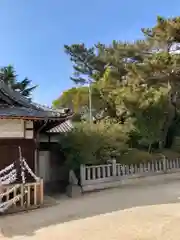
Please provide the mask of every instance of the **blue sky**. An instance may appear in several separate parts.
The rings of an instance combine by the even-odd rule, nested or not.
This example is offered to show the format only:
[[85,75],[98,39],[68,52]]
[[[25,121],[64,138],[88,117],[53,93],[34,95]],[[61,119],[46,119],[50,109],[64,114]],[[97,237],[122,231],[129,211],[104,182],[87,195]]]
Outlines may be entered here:
[[39,86],[33,95],[35,101],[45,104],[51,105],[51,102],[61,94],[63,90],[70,88],[74,84],[68,79],[72,72],[72,66],[63,49],[64,44],[80,43],[83,42],[89,46],[99,41],[106,43],[110,43],[113,39],[118,40],[134,40],[142,36],[140,31],[141,27],[152,27],[158,14],[167,17],[179,15],[180,3],[178,0],[169,1],[159,0],[143,1],[145,0],[50,0],[0,0],[0,21],[1,25],[0,46],[0,65],[3,66],[9,64],[14,64],[20,79],[26,76],[33,80],[33,84],[38,84]]

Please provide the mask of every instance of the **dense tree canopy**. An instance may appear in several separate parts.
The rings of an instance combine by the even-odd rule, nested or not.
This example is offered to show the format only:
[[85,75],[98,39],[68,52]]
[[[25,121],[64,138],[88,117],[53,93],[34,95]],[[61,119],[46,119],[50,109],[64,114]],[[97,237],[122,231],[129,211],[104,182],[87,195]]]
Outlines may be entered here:
[[[75,112],[74,113],[83,115],[89,112],[89,87],[87,86],[82,86],[80,87],[75,87],[63,92],[61,96],[53,102],[53,106],[57,108],[60,106],[61,107],[66,107],[71,109]],[[99,91],[96,86],[93,86],[92,84],[91,88],[92,108],[93,113],[96,114],[101,109],[103,109],[103,102],[100,97]]]
[[[175,129],[179,118],[180,106],[180,57],[178,50],[180,47],[180,17],[166,19],[162,17],[157,17],[156,25],[151,28],[142,28],[144,38],[138,41],[130,42],[113,41],[108,45],[100,43],[96,44],[92,47],[88,48],[83,44],[79,44],[65,45],[65,52],[68,54],[73,65],[74,73],[71,79],[78,85],[76,90],[81,92],[82,84],[91,83],[98,93],[97,95],[102,103],[98,113],[97,107],[97,119],[112,119],[120,124],[124,124],[128,121],[131,121],[134,127],[129,134],[129,136],[137,135],[137,144],[141,144],[147,146],[150,150],[153,144],[158,143],[159,148],[167,147],[169,138],[173,139],[172,129]],[[94,101],[98,103],[99,99]],[[79,102],[77,105],[82,106]]]
[[17,80],[17,75],[15,70],[13,66],[9,65],[5,67],[2,67],[0,70],[0,79],[2,80],[13,89],[20,92],[22,95],[29,98],[30,97],[32,92],[37,86],[34,86],[30,87],[31,82],[32,81],[27,78],[25,78],[21,81]]
[[117,124],[113,124],[108,120],[105,125],[103,122],[94,125],[90,125],[87,123],[83,123],[77,128],[76,128],[71,132],[69,132],[65,135],[60,135],[61,148],[63,151],[67,160],[67,164],[72,168],[77,169],[79,168],[79,164],[85,163],[92,164],[97,164],[105,162],[113,157],[118,158],[123,152],[127,150],[127,146],[126,141],[128,140],[127,129],[129,128],[125,128],[121,125]]

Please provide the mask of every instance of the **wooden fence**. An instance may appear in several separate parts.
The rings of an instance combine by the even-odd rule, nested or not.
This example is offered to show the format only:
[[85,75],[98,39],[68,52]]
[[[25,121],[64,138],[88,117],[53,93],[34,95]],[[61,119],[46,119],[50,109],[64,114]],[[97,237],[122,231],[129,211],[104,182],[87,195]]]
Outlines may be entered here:
[[16,197],[20,196],[19,200],[15,202],[14,203],[7,211],[8,213],[15,212],[23,210],[27,210],[36,208],[43,204],[44,198],[43,184],[43,180],[38,181],[40,182],[27,183],[23,185],[24,184],[13,184],[4,186],[4,191],[9,193],[3,196],[3,202],[6,202]]
[[156,175],[161,174],[170,173],[174,173],[180,171],[180,159],[178,159],[168,160],[164,158],[165,159],[139,164],[124,165],[117,163],[116,164],[116,160],[112,160],[110,164],[91,166],[81,165],[80,173],[82,190],[85,191],[83,192],[88,191],[121,185],[122,181],[127,179],[143,177]]

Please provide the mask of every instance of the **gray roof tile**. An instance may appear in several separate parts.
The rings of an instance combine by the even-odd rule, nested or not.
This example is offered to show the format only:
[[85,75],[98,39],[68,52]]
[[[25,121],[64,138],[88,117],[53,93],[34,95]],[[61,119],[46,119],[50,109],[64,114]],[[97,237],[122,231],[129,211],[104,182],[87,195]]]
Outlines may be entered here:
[[8,86],[1,80],[0,83],[0,99],[4,100],[8,104],[1,104],[0,107],[0,117],[25,117],[46,118],[52,118],[52,119],[56,118],[67,117],[72,115],[71,111],[70,111],[66,109],[58,109],[58,110],[47,107],[33,102],[23,96],[18,92],[15,91]]
[[72,122],[69,120],[66,121],[53,128],[46,132],[51,133],[65,133],[70,131],[74,128]]

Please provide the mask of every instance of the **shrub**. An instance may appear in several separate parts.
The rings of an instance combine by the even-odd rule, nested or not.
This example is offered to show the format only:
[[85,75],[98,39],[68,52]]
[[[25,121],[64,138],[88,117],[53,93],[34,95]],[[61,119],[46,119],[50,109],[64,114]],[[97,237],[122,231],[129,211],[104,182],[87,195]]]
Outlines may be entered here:
[[180,157],[180,153],[172,150],[170,149],[162,149],[164,150],[160,153],[158,153],[158,152],[153,154],[155,159],[157,160],[162,159],[162,155],[166,156],[167,159],[175,159]]
[[121,154],[126,151],[128,147],[126,143],[128,140],[128,128],[124,125],[122,126],[121,124],[106,122],[100,122],[102,123],[93,124],[83,123],[76,127],[73,131],[68,133],[60,138],[60,144],[66,158],[66,162],[69,166],[71,168],[75,170],[78,169],[80,164],[102,164],[112,157],[117,157]]
[[123,154],[122,155],[118,160],[118,162],[122,163],[123,164],[136,164],[152,161],[154,156],[149,153],[145,151],[136,149],[129,149],[128,151]]
[[179,136],[175,136],[174,139],[172,146],[172,149],[177,152],[180,152],[180,137]]
[[119,162],[123,164],[135,164],[144,163],[156,160],[162,160],[164,154],[165,157],[166,156],[167,159],[174,159],[179,157],[180,155],[180,154],[174,151],[166,149],[165,148],[162,152],[150,153],[149,152],[137,149],[133,148],[135,149],[128,149],[128,151],[121,155],[117,160]]

